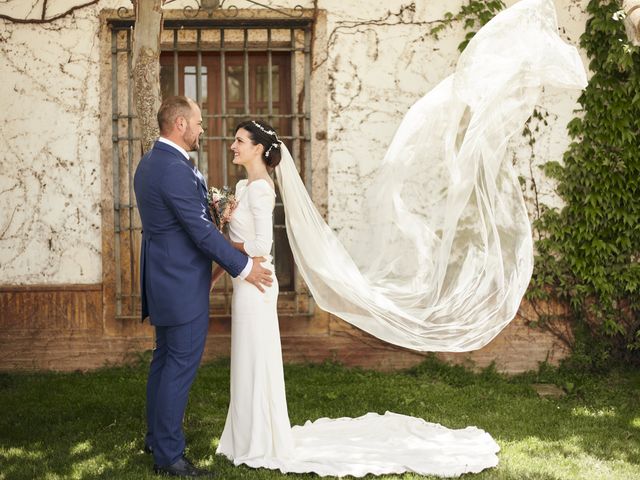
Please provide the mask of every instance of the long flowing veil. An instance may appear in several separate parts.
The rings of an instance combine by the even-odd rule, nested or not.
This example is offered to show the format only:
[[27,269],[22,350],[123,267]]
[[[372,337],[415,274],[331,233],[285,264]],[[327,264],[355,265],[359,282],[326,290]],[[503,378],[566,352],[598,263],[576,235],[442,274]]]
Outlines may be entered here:
[[556,16],[552,0],[523,0],[494,17],[475,36],[460,57],[455,71],[411,107],[399,126],[364,202],[363,211],[369,227],[354,243],[367,256],[356,262],[315,208],[301,180],[289,151],[282,145],[282,160],[276,171],[285,210],[287,231],[295,261],[318,306],[386,342],[421,351],[468,351],[481,348],[494,338],[515,316],[532,274],[533,252],[530,224],[519,184],[507,154],[508,140],[521,131],[545,86],[578,89],[586,86],[586,73],[576,49],[558,37]]

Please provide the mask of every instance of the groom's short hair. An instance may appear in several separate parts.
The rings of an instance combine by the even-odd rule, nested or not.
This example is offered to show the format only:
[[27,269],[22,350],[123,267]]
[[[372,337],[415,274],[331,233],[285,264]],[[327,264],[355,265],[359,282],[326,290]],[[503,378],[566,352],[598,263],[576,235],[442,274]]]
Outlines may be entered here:
[[182,116],[188,119],[191,115],[195,102],[187,96],[172,96],[167,98],[163,101],[157,114],[158,125],[161,134],[169,133],[172,129],[177,117]]

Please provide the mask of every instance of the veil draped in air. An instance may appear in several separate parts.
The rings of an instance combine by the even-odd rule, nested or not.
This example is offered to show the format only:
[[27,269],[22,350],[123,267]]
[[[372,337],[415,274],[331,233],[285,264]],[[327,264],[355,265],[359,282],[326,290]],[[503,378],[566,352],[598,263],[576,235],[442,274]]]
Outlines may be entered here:
[[586,87],[586,72],[576,49],[559,38],[553,0],[523,0],[497,15],[476,34],[460,57],[455,72],[416,102],[405,115],[384,157],[376,177],[363,202],[363,215],[369,227],[352,243],[367,254],[367,261],[357,263],[318,213],[301,180],[289,151],[282,144],[282,161],[275,170],[285,210],[287,233],[297,266],[319,307],[387,342],[420,351],[468,351],[478,349],[490,342],[515,316],[532,274],[533,252],[531,228],[521,189],[507,150],[509,139],[521,132],[545,86],[579,89]]

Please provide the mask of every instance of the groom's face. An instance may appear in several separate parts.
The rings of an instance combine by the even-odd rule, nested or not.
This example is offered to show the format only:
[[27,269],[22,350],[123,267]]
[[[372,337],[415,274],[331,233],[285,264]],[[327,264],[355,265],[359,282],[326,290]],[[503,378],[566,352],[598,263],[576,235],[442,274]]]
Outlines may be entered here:
[[199,139],[203,132],[202,123],[202,118],[200,108],[196,105],[192,105],[191,113],[189,117],[185,118],[186,122],[185,130],[182,135],[183,143],[187,146],[186,151],[197,151],[199,148]]

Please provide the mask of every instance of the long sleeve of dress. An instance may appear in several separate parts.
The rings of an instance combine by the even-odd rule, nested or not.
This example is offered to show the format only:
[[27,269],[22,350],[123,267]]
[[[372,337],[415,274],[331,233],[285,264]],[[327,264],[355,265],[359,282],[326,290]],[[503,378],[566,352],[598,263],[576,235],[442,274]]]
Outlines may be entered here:
[[275,193],[268,183],[263,180],[253,182],[247,186],[248,192],[249,208],[253,217],[255,229],[255,238],[244,243],[245,252],[251,257],[270,255],[273,239],[273,223],[272,216],[275,203]]

